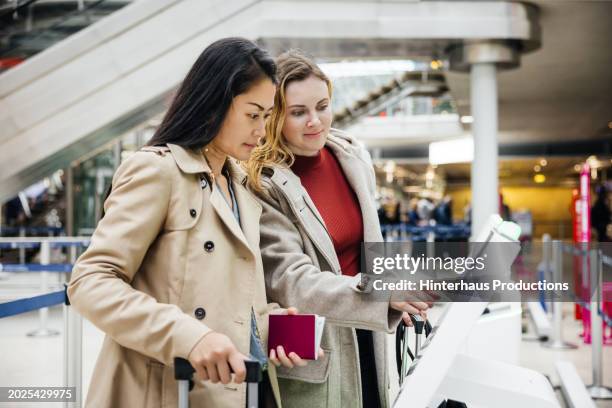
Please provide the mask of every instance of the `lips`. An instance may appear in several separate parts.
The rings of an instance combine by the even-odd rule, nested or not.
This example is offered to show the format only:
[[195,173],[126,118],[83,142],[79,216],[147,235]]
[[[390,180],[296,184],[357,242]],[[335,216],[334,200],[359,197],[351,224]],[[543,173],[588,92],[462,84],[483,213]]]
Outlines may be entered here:
[[304,136],[308,138],[314,138],[319,137],[322,133],[322,129],[321,131],[314,133],[304,133]]

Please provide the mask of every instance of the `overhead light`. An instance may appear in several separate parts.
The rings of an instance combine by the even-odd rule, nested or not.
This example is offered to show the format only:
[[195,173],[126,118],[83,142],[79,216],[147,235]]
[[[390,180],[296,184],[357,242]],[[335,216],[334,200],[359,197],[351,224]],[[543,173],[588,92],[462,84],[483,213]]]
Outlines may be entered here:
[[544,158],[540,160],[540,165],[543,167],[547,165],[548,164],[546,158],[545,160]]
[[464,116],[461,116],[460,121],[464,124],[469,124],[473,123],[474,120],[472,116],[468,115]]
[[392,183],[394,178],[394,174],[396,167],[396,165],[394,161],[387,161],[384,166],[384,170],[386,174],[386,182],[388,183]]
[[539,165],[535,165],[534,167],[534,171],[536,172],[540,172],[541,170],[541,166]]
[[594,155],[592,155],[587,158],[586,163],[592,168],[598,168],[599,166],[599,161],[598,161],[596,156]]
[[384,171],[388,173],[391,172],[391,173],[395,171],[396,165],[396,164],[394,161],[390,160],[384,164]]
[[429,168],[428,168],[425,175],[426,180],[433,180],[435,177],[435,171],[433,167],[433,166]]
[[463,138],[445,141],[429,143],[429,163],[434,165],[453,163],[468,163],[473,161],[474,151],[473,138]]
[[534,182],[540,184],[545,182],[546,180],[546,178],[544,174],[540,173],[536,174],[535,174],[533,178]]
[[430,66],[433,70],[437,70],[441,68],[443,64],[442,61],[438,60],[432,60],[430,64]]

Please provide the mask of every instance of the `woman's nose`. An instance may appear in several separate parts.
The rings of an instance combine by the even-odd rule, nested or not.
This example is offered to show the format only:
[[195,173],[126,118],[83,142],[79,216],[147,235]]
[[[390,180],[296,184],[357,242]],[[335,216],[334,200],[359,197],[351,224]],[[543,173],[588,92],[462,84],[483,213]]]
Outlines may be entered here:
[[318,116],[319,115],[313,115],[311,119],[307,124],[308,127],[311,127],[318,126],[321,122]]

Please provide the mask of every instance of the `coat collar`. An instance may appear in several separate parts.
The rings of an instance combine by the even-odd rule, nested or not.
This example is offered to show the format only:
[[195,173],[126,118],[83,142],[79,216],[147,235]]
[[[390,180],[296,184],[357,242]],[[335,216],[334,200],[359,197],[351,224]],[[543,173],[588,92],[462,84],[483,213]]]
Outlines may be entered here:
[[363,146],[359,142],[344,131],[332,128],[327,138],[326,145],[334,150],[341,149],[346,153],[354,155],[359,156],[360,149],[363,149]]
[[[382,241],[378,216],[374,203],[375,180],[371,161],[365,149],[354,139],[343,132],[333,130],[328,137],[326,144],[336,156],[347,179],[358,199],[361,209],[364,227],[364,242],[378,242]],[[321,252],[330,262],[330,266],[339,266],[334,247],[323,219],[298,177],[289,167],[275,166],[269,177],[272,182],[281,191],[294,209],[296,217],[313,241],[317,241]],[[309,207],[317,222],[311,222],[307,221],[302,211],[305,206]]]
[[[221,219],[236,238],[257,256],[259,243],[259,221],[261,213],[261,206],[244,187],[246,179],[246,173],[239,165],[237,161],[228,157],[225,165],[228,170],[233,183],[234,190],[240,213],[242,226],[238,223],[226,201],[216,187],[212,187],[210,199],[211,204]],[[175,144],[167,144],[168,148],[181,171],[190,174],[206,174],[210,177],[212,172],[201,151],[187,149]]]
[[[212,171],[201,151],[197,151],[192,149],[187,149],[175,144],[167,144],[168,147],[177,165],[184,173],[193,174],[204,173],[211,174]],[[226,165],[229,170],[230,175],[233,181],[239,184],[243,185],[246,179],[246,174],[237,161],[228,157],[226,161]]]
[[178,167],[185,173],[193,174],[198,173],[211,173],[211,169],[200,151],[196,151],[192,149],[187,149],[175,144],[167,144],[168,147]]

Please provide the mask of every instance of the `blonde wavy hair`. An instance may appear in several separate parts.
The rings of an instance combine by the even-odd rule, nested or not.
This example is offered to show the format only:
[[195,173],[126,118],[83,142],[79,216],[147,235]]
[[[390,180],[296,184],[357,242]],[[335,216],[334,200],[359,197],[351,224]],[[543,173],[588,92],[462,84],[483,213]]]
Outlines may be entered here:
[[274,107],[266,126],[266,132],[263,142],[255,148],[245,166],[248,177],[248,185],[256,191],[262,191],[261,179],[264,168],[278,166],[290,167],[294,161],[294,156],[288,146],[282,133],[286,112],[286,98],[285,94],[288,84],[295,81],[301,81],[313,76],[322,80],[326,83],[329,91],[330,99],[332,94],[332,84],[330,80],[316,64],[312,59],[299,50],[293,49],[280,54],[276,59],[278,83],[274,103]]

